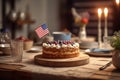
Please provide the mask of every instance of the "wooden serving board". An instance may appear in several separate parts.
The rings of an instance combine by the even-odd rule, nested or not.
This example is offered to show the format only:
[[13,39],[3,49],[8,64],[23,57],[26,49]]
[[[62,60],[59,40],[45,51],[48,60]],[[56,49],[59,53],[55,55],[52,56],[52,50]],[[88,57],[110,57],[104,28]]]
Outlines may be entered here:
[[66,67],[79,66],[84,65],[89,63],[89,56],[85,54],[81,54],[77,57],[64,59],[51,59],[43,58],[40,53],[38,56],[37,54],[34,58],[34,62],[37,64],[44,66],[57,67]]

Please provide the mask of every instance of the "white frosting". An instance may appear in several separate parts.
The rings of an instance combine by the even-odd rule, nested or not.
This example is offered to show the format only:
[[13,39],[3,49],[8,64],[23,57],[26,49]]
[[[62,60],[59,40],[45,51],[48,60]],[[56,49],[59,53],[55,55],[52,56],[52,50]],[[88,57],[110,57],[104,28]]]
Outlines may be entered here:
[[43,43],[43,47],[50,48],[58,48],[56,49],[68,47],[73,48],[79,48],[79,43],[74,43],[62,44],[49,43]]
[[57,46],[55,44],[51,44],[51,48],[52,46],[53,48]]
[[[67,52],[67,51],[63,53],[61,53],[62,54],[70,54],[79,53],[81,51],[77,50],[73,52]],[[46,51],[44,51],[44,53],[51,54],[58,54],[59,53],[60,54],[59,52]]]
[[47,43],[43,43],[43,46],[47,46]]
[[70,44],[66,45],[71,48],[72,48],[74,47]]
[[64,44],[63,43],[61,47],[64,48],[68,46]]
[[60,49],[61,47],[58,43],[56,46],[57,49]]

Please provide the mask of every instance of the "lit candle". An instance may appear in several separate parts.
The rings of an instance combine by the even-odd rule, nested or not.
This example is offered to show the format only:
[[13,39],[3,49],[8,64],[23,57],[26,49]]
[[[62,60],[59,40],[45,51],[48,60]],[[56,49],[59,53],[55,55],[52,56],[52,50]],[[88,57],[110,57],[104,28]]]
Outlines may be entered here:
[[105,22],[104,32],[104,36],[107,37],[108,36],[107,23],[108,11],[107,7],[106,9],[105,7],[104,10]]
[[116,0],[116,3],[119,7],[119,3],[120,1],[118,0]]
[[98,44],[100,49],[102,44],[100,43],[102,43],[101,36],[102,36],[101,31],[101,21],[102,9],[100,7],[98,10]]
[[115,0],[117,7],[116,6],[117,11],[116,12],[118,17],[120,17],[119,13],[120,15],[120,0]]
[[[116,7],[115,18],[116,18],[118,19],[114,21],[116,21],[116,27],[120,27],[120,0],[115,0],[116,2]],[[115,29],[120,29],[118,28],[117,28]]]
[[98,10],[98,17],[101,18],[102,13],[102,9],[100,7]]

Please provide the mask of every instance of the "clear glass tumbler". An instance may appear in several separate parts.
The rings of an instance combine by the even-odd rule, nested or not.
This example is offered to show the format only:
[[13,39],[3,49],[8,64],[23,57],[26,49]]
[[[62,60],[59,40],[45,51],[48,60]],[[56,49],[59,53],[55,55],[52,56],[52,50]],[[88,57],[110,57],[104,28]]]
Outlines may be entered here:
[[14,62],[21,62],[22,61],[23,51],[23,41],[13,40],[11,41],[11,45],[12,57]]
[[112,38],[113,37],[109,36],[107,37],[103,37],[103,48],[108,49],[112,49],[111,44],[110,46],[110,42]]

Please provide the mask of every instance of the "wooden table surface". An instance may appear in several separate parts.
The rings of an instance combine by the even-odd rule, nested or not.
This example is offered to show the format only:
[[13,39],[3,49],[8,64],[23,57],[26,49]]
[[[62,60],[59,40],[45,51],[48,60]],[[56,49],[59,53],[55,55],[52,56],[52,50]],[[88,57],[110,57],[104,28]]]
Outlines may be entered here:
[[107,68],[104,70],[99,70],[99,68],[107,63],[111,60],[111,57],[90,57],[90,60],[88,64],[80,66],[68,67],[49,67],[38,65],[37,66],[34,62],[34,56],[41,53],[42,52],[36,53],[25,52],[23,56],[23,61],[20,63],[14,63],[0,64],[0,80],[7,80],[5,79],[10,80],[82,80],[80,79],[85,80],[120,80],[120,71],[115,69],[116,68],[112,65]]

